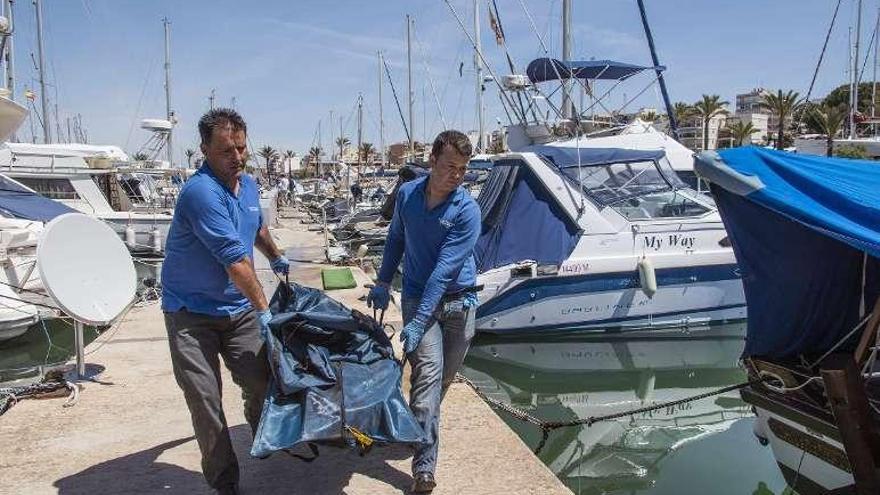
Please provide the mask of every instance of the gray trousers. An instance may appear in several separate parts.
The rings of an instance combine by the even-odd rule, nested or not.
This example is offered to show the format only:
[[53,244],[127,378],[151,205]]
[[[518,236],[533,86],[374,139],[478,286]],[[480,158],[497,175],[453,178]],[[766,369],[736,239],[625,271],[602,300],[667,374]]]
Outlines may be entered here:
[[[435,313],[425,334],[416,349],[407,356],[412,369],[411,376],[410,407],[416,419],[422,427],[426,435],[426,443],[416,446],[412,464],[412,474],[423,472],[435,473],[439,446],[439,428],[440,406],[442,399],[464,360],[475,331],[475,308],[463,308],[460,301],[456,303],[442,304]],[[420,301],[416,299],[403,299],[402,306],[404,323],[408,323],[413,317]]]
[[245,416],[253,432],[258,427],[267,386],[269,373],[264,344],[259,332],[259,321],[255,311],[251,310],[232,316],[220,317],[191,313],[184,309],[176,312],[165,313],[165,322],[169,340],[173,370],[177,382],[184,394],[191,416],[195,434],[202,456],[202,471],[209,485],[218,488],[238,483],[239,470],[222,405],[222,387],[218,356],[221,356],[235,383],[241,387]]

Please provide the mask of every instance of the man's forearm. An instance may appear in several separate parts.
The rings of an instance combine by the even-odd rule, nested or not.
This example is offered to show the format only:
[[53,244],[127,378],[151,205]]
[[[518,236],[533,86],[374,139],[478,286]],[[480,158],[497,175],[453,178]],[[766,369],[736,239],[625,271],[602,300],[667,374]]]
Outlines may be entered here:
[[264,294],[263,289],[256,275],[252,262],[247,256],[227,267],[227,271],[231,279],[236,286],[251,303],[256,310],[261,311],[268,308],[268,304]]
[[262,226],[258,232],[255,241],[255,247],[271,261],[277,258],[283,254],[279,248],[277,247],[266,226]]

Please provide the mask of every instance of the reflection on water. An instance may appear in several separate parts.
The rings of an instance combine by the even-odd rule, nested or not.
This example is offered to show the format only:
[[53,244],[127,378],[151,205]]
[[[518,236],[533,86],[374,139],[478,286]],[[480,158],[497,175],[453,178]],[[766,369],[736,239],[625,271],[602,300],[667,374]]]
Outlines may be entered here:
[[[38,381],[45,369],[65,363],[74,356],[74,337],[72,320],[66,319],[48,319],[31,326],[24,335],[8,341],[0,342],[0,384],[16,381]],[[134,262],[138,279],[138,294],[153,284],[150,280],[159,280],[160,263],[152,261]],[[86,326],[84,332],[86,346],[101,334],[97,328]]]
[[[703,393],[745,380],[745,374],[737,365],[743,346],[744,324],[717,326],[697,334],[669,333],[664,336],[648,333],[616,335],[577,334],[554,337],[501,338],[480,336],[474,343],[465,364],[464,374],[491,397],[509,403],[545,420],[567,421],[622,412]],[[751,411],[736,391],[719,396],[588,426],[562,428],[551,433],[539,456],[576,494],[634,493],[717,494],[781,493],[785,486],[769,450],[760,446],[751,433]],[[542,440],[539,429],[499,413],[532,449]]]

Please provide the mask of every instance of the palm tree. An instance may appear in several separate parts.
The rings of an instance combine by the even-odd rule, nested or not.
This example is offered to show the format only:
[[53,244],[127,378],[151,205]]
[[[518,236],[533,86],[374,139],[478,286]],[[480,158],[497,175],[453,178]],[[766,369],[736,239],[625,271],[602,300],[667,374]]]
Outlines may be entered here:
[[283,154],[284,159],[287,163],[287,167],[288,173],[289,178],[292,177],[292,159],[296,156],[296,152],[292,150],[286,150]]
[[673,110],[673,114],[677,124],[680,126],[687,120],[694,115],[694,108],[690,105],[684,102],[675,102]]
[[145,161],[149,160],[149,156],[146,153],[142,152],[138,152],[133,155],[132,156],[133,161]]
[[837,105],[823,104],[812,109],[808,114],[811,125],[820,130],[826,136],[826,156],[833,157],[834,139],[842,129],[848,116],[848,110],[846,104]]
[[727,127],[733,140],[737,146],[743,146],[743,142],[747,140],[751,141],[751,136],[759,130],[750,122],[745,123],[741,121],[738,121]]
[[193,156],[197,153],[194,150],[190,149],[186,149],[185,151],[185,155],[187,159],[187,164],[188,168],[192,168],[192,160]]
[[267,175],[271,184],[272,173],[274,166],[275,161],[279,158],[279,152],[272,147],[268,145],[259,148],[258,155],[266,160],[266,165]]
[[339,149],[339,162],[343,161],[344,150],[352,143],[349,138],[342,136],[335,140],[335,144]]
[[776,94],[768,93],[763,95],[762,100],[759,104],[760,108],[768,111],[777,118],[777,133],[775,141],[775,148],[780,150],[784,148],[784,133],[786,126],[786,120],[803,105],[798,99],[799,93],[790,90],[784,93],[779,89]]
[[375,149],[372,143],[366,142],[361,144],[360,153],[361,161],[365,163],[369,161],[372,156],[375,152]]
[[320,156],[324,151],[319,147],[315,146],[309,149],[309,160],[314,163],[315,167],[315,171],[316,177],[318,174],[318,169],[320,161]]
[[693,106],[695,113],[700,116],[702,125],[702,150],[708,149],[709,143],[709,123],[712,118],[726,112],[725,106],[730,102],[725,101],[721,101],[719,95],[709,95],[703,94],[701,100],[697,101]]

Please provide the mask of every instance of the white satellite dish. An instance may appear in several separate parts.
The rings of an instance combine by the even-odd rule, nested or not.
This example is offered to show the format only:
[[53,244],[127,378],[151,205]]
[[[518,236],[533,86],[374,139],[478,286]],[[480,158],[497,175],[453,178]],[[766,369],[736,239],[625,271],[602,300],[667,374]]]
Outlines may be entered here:
[[134,299],[136,286],[136,273],[130,253],[113,229],[97,219],[78,213],[68,213],[56,217],[47,224],[37,247],[37,264],[41,278],[47,291],[56,304],[76,322],[77,373],[82,378],[84,370],[82,328],[83,324],[96,325],[107,325],[119,316]]

